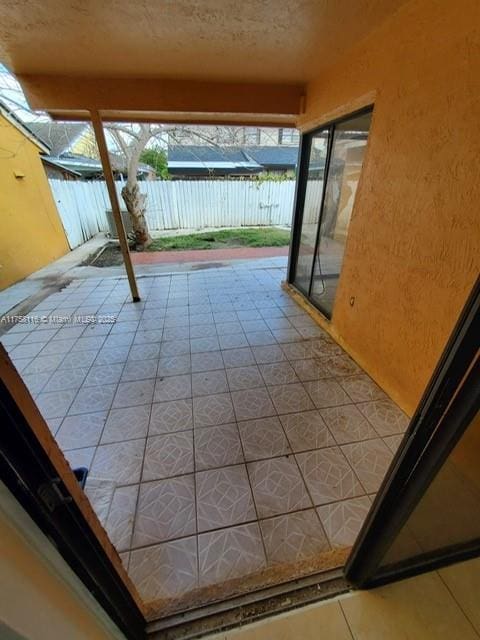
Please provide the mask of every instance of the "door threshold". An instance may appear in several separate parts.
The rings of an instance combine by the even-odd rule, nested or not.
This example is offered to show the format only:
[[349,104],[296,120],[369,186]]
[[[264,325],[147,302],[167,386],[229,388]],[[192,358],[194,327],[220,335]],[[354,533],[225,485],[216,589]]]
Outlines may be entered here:
[[151,621],[147,626],[147,637],[151,640],[190,640],[214,633],[251,623],[272,615],[281,613],[348,592],[352,588],[345,578],[342,568],[318,573],[219,602],[198,607],[188,611]]

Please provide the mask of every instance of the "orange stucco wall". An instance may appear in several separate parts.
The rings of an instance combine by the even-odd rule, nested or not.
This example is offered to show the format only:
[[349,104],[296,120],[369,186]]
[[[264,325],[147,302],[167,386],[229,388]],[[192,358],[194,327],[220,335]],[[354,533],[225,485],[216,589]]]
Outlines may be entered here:
[[1,227],[0,242],[0,291],[45,266],[69,251],[69,247],[40,156],[40,149],[6,118],[0,115],[0,223]]
[[369,142],[350,226],[344,263],[330,330],[380,384],[409,413],[413,412],[480,269],[480,3],[476,0],[413,0],[307,88],[306,111],[298,123],[303,130],[368,103],[373,95],[375,106]]

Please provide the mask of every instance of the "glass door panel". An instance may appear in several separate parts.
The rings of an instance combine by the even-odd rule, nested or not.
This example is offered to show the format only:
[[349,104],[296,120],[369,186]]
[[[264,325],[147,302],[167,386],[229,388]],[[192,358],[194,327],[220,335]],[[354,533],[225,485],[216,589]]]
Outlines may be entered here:
[[331,316],[342,265],[349,225],[365,152],[371,119],[371,112],[335,124],[321,221],[319,241],[316,252],[310,296],[313,302],[329,317]]
[[328,128],[311,135],[310,150],[308,156],[308,162],[304,200],[297,262],[294,281],[295,285],[307,295],[309,294],[314,255],[317,239],[324,179],[328,140]]

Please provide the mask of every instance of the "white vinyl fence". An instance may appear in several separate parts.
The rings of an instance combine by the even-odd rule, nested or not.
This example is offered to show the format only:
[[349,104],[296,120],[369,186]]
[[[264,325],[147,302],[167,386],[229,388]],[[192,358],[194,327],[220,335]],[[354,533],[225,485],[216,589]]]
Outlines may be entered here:
[[[147,194],[147,222],[151,230],[180,229],[193,229],[207,227],[231,227],[273,225],[291,225],[295,187],[295,181],[291,180],[278,182],[272,181],[261,182],[249,180],[197,180],[173,181],[145,181],[140,184],[141,190]],[[104,209],[110,208],[105,181],[93,181],[89,182],[56,180],[52,179],[50,185],[71,249],[81,245],[98,232],[109,230]],[[120,192],[123,184],[117,182],[117,189],[121,200]]]

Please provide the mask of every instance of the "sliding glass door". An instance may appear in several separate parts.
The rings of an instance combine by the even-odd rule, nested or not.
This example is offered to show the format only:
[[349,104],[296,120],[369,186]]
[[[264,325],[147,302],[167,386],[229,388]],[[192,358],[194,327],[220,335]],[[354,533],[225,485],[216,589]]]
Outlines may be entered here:
[[297,260],[293,266],[290,281],[310,299],[327,317],[331,317],[343,260],[348,231],[366,147],[371,118],[371,109],[359,114],[333,123],[328,126],[304,136],[304,165],[301,169],[299,192],[297,198],[296,220],[300,220],[297,240]]

